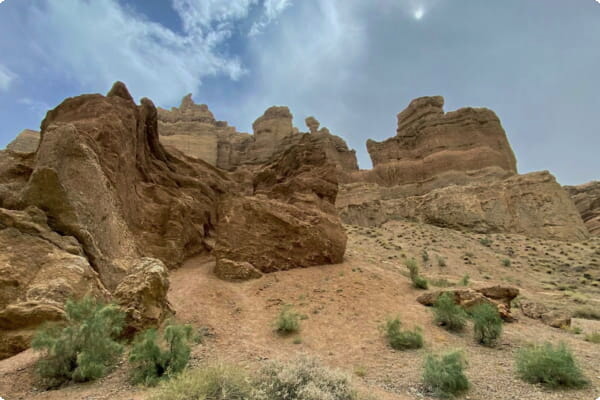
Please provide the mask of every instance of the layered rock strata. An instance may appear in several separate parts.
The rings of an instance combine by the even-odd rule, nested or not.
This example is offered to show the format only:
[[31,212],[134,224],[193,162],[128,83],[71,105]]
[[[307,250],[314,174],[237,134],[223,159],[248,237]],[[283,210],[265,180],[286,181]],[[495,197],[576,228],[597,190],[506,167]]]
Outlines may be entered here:
[[600,236],[600,181],[594,181],[578,186],[566,186],[565,188],[573,200],[586,226],[591,234],[596,236]]

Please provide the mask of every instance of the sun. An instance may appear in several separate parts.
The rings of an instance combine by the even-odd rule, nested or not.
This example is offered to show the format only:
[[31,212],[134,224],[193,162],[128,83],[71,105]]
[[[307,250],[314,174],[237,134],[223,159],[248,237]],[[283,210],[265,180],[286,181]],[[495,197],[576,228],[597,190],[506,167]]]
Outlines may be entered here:
[[415,20],[419,21],[420,20],[424,17],[425,13],[425,11],[423,7],[418,7],[418,8],[414,10],[413,16]]

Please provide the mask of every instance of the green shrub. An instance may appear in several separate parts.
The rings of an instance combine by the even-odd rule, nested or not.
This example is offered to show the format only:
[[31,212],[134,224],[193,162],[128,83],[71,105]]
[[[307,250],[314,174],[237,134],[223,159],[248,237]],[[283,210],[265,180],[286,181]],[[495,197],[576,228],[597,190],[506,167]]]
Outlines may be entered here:
[[467,274],[465,274],[461,279],[459,283],[463,286],[468,286],[469,284],[470,276]]
[[422,252],[422,258],[424,263],[427,263],[430,259],[428,251],[425,249],[423,249]]
[[502,265],[505,267],[510,267],[511,265],[511,260],[507,258],[506,258],[502,260]]
[[124,314],[115,304],[103,304],[90,297],[86,297],[79,301],[69,300],[65,303],[66,322],[46,325],[37,331],[32,342],[32,347],[45,353],[43,357],[38,361],[36,368],[42,379],[48,386],[53,387],[72,380],[79,382],[94,380],[104,376],[114,364],[122,351],[122,346],[114,339],[121,333],[124,323]]
[[492,244],[493,243],[492,240],[486,237],[487,238],[481,238],[480,240],[480,244],[487,247],[490,247]]
[[401,331],[401,320],[397,317],[392,319],[387,320],[384,326],[384,333],[391,347],[397,350],[417,349],[423,347],[423,337],[420,329],[416,328],[411,331]]
[[439,296],[434,305],[434,314],[436,323],[451,331],[461,331],[465,326],[467,317],[466,313],[459,305],[455,304],[452,293],[444,293]]
[[552,388],[563,387],[569,387],[578,388],[586,385],[587,381],[579,368],[576,364],[575,360],[569,349],[562,342],[559,346],[554,346],[548,342],[544,344],[529,346],[520,350],[517,354],[516,360],[517,372],[522,379],[530,383],[538,384],[542,384]]
[[291,362],[283,363],[273,362],[264,367],[255,385],[256,389],[253,400],[273,400],[278,399],[295,400],[354,400],[358,398],[357,394],[352,387],[350,378],[346,374],[323,367],[315,358],[303,357]]
[[469,382],[464,373],[464,369],[466,365],[466,361],[462,353],[458,351],[454,351],[441,356],[429,355],[426,359],[424,366],[423,382],[427,387],[437,395],[441,397],[451,397],[465,391],[469,388]]
[[406,261],[406,265],[409,270],[411,280],[415,288],[422,289],[426,290],[428,287],[428,283],[426,279],[419,275],[419,268],[416,260],[412,258]]
[[194,399],[203,400],[248,400],[252,398],[252,385],[248,376],[240,368],[219,364],[215,364],[192,370],[187,370],[172,379],[162,382],[156,394],[151,397],[151,400],[190,400]]
[[183,370],[186,366],[189,360],[191,350],[190,349],[189,342],[193,340],[193,331],[191,325],[170,325],[165,328],[162,340],[159,340],[157,329],[149,329],[137,335],[132,348],[129,359],[133,366],[132,373],[132,381],[137,384],[142,384],[150,386],[155,386],[162,378],[170,378]]
[[596,344],[600,344],[600,332],[593,332],[595,333],[588,334],[585,336],[585,340],[592,343]]
[[275,328],[277,332],[283,335],[293,333],[299,331],[300,327],[300,315],[294,311],[290,306],[284,306],[278,315],[275,321]]
[[483,303],[473,308],[470,314],[474,322],[474,336],[478,343],[488,346],[493,346],[502,333],[502,326],[503,322],[496,307],[488,303]]
[[438,257],[438,266],[441,267],[446,267],[447,265],[446,261],[443,257],[439,256]]

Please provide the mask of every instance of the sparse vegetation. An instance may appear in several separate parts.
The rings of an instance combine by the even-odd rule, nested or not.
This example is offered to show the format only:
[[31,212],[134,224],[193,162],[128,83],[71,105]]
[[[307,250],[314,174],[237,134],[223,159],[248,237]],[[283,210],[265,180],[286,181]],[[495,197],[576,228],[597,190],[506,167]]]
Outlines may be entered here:
[[485,238],[481,238],[479,242],[480,242],[480,244],[487,247],[491,247],[491,246],[493,242],[492,240],[486,237]]
[[424,366],[423,382],[427,388],[439,396],[448,398],[467,390],[470,385],[468,379],[463,372],[466,365],[466,361],[463,355],[460,351],[454,351],[440,356],[431,355],[427,356]]
[[496,343],[502,332],[503,322],[496,307],[488,303],[483,303],[473,308],[471,312],[471,316],[474,322],[474,336],[477,342],[486,346],[492,346]]
[[422,259],[424,263],[425,263],[429,262],[430,258],[428,251],[425,249],[423,249],[422,252]]
[[502,265],[505,267],[510,267],[511,265],[511,260],[507,258],[504,258],[502,261]]
[[585,336],[585,340],[592,343],[596,344],[600,344],[600,332],[593,332],[595,333],[588,334]]
[[441,267],[446,267],[447,265],[446,261],[443,257],[439,256],[438,257],[438,266]]
[[391,318],[387,320],[383,328],[384,332],[390,346],[397,350],[417,349],[423,347],[423,337],[420,329],[416,327],[413,331],[407,330],[405,331],[401,330],[401,320],[397,317],[392,319]]
[[271,363],[263,369],[255,385],[256,389],[253,400],[272,400],[276,399],[301,400],[325,399],[330,400],[354,400],[359,399],[351,384],[350,377],[338,371],[329,369],[323,366],[314,358],[303,357],[289,363]]
[[440,295],[436,301],[433,309],[436,323],[451,331],[461,331],[465,326],[467,317],[466,312],[458,305],[455,303],[451,293],[445,293]]
[[529,383],[540,384],[553,388],[561,387],[574,388],[585,386],[587,382],[569,349],[562,343],[556,346],[546,342],[545,344],[529,346],[520,350],[517,354],[516,363],[518,373],[521,378]]
[[467,274],[465,274],[461,279],[459,283],[463,286],[468,286],[469,284],[470,276]]
[[32,342],[32,347],[36,350],[43,351],[44,355],[38,362],[36,368],[44,383],[50,387],[54,387],[69,381],[75,381],[80,382],[94,380],[104,376],[114,364],[122,351],[122,346],[114,339],[121,333],[124,323],[124,314],[116,305],[101,303],[90,297],[86,297],[79,301],[68,300],[65,305],[66,319],[64,323],[49,324],[38,330]]
[[252,399],[252,384],[249,378],[244,371],[236,367],[220,364],[215,364],[191,370],[187,370],[173,379],[163,382],[160,387],[157,394],[151,397],[151,400],[182,400],[195,399],[218,400],[248,400]]
[[591,308],[592,307],[587,307],[585,308],[581,308],[575,311],[573,315],[576,318],[586,319],[593,320],[600,320],[600,310]]
[[284,306],[278,315],[275,321],[275,328],[278,333],[284,335],[296,332],[298,332],[300,328],[300,315],[293,310],[291,306]]
[[162,378],[169,378],[181,372],[186,366],[189,360],[190,350],[189,342],[193,340],[193,331],[191,325],[170,325],[165,328],[162,340],[159,337],[157,329],[149,329],[141,333],[135,338],[129,359],[133,366],[132,373],[132,381],[137,384],[142,384],[150,386],[155,386]]
[[409,269],[410,277],[414,287],[416,288],[425,290],[428,289],[428,283],[426,279],[419,275],[419,268],[416,260],[412,258],[408,260],[407,259],[406,264],[407,268]]

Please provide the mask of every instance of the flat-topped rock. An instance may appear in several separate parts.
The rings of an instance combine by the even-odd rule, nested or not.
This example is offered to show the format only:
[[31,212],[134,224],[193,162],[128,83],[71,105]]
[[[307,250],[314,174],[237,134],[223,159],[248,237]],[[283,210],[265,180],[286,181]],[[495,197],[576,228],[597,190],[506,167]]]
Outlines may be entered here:
[[40,132],[32,130],[25,129],[11,142],[7,145],[6,149],[14,152],[25,153],[32,153],[36,151],[39,143],[40,137]]

